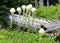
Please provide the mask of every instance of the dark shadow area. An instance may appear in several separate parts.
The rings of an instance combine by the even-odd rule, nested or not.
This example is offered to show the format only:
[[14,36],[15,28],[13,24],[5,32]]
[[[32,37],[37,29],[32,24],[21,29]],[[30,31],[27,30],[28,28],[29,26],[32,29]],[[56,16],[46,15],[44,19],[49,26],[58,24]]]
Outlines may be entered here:
[[55,5],[59,3],[58,0],[49,0],[49,5]]
[[56,37],[55,41],[56,41],[60,42],[60,35]]
[[44,6],[47,6],[47,0],[44,0]]
[[44,28],[42,29],[47,30],[46,26],[45,28],[44,25],[41,25],[41,28]]
[[[59,1],[57,0],[48,0],[49,2],[49,5],[55,5],[59,3]],[[45,0],[44,1],[44,6],[47,6],[47,0]]]

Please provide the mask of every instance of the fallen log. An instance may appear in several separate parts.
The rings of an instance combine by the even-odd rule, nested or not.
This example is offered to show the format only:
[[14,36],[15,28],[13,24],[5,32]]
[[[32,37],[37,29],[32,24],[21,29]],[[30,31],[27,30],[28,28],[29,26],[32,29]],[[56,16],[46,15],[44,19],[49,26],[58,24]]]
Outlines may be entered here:
[[[20,21],[20,25],[23,26],[25,25],[27,27],[33,27],[34,29],[39,28],[42,26],[40,25],[48,24],[48,22],[44,20],[38,18],[34,18],[34,20],[33,22],[33,17],[30,16],[30,18],[25,16],[23,16],[21,15],[19,20],[19,15],[15,14],[14,13],[13,22],[16,26],[18,23],[18,21]],[[9,16],[9,20],[11,20],[12,16],[10,14]],[[29,18],[29,19],[28,20],[28,18]],[[29,22],[28,23],[28,21],[29,21]],[[33,23],[33,24],[32,25],[32,23]]]
[[[52,21],[47,21],[44,19],[44,20],[40,18],[40,19],[39,18],[34,18],[34,21],[33,21],[33,17],[30,16],[30,18],[26,16],[23,16],[21,15],[19,20],[19,15],[18,14],[14,14],[14,16],[13,16],[13,22],[15,25],[18,25],[18,21],[20,21],[20,26],[24,26],[25,25],[26,27],[33,27],[36,30],[37,28],[44,28],[46,32],[49,32],[49,31],[60,30],[60,23],[52,22]],[[8,19],[11,20],[12,16],[10,15],[7,16]],[[28,20],[28,18],[30,19]],[[33,25],[32,24],[33,23]],[[29,21],[29,22],[28,21]]]

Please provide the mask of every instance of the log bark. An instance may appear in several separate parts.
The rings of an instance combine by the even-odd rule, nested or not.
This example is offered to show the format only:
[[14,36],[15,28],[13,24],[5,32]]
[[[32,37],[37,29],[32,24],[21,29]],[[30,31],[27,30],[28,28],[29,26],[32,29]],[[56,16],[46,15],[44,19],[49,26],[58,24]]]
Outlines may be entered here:
[[[55,30],[60,30],[60,21],[47,21],[44,19],[34,18],[34,21],[32,26],[33,17],[30,16],[29,21],[28,23],[28,17],[24,16],[21,15],[20,18],[21,19],[19,19],[19,15],[15,14],[14,15],[13,19],[14,17],[13,21],[14,22],[12,23],[17,25],[18,24],[18,20],[21,20],[20,21],[21,24],[19,25],[24,27],[24,25],[29,28],[30,27],[34,28],[36,31],[37,28],[41,28],[41,25],[44,26],[43,29],[45,26],[46,30],[45,31],[47,32]],[[11,20],[11,16],[9,16],[10,21]],[[22,19],[23,19],[23,20],[22,21]]]

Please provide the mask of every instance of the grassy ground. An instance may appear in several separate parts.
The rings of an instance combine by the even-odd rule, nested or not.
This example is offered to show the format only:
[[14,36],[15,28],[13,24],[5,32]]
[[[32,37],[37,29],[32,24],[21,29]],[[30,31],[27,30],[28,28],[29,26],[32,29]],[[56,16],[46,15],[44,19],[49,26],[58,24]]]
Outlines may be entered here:
[[45,35],[46,36],[40,37],[42,36],[38,33],[35,34],[27,32],[24,32],[22,36],[22,32],[14,31],[7,31],[4,29],[2,30],[0,30],[0,43],[59,43],[57,42],[52,38]]

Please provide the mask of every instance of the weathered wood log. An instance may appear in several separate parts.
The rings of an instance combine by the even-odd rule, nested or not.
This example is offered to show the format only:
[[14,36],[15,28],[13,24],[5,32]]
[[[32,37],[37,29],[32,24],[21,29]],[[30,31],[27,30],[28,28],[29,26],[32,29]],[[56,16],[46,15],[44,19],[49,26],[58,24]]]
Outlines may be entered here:
[[[56,22],[43,20],[44,19],[34,18],[34,21],[33,20],[33,17],[30,16],[30,19],[29,17],[25,16],[23,16],[21,15],[19,20],[19,15],[15,14],[14,15],[13,19],[14,17],[13,22],[16,26],[18,23],[18,19],[20,22],[20,26],[24,26],[25,25],[27,27],[33,27],[34,29],[39,28],[41,28],[41,25],[43,29],[44,28],[46,32],[57,30],[60,30],[60,23],[58,22],[59,23]],[[9,16],[7,16],[11,21],[11,19],[12,18],[10,14]],[[29,23],[28,21],[28,17],[29,19]],[[32,24],[32,20],[33,22],[33,26]]]
[[46,32],[56,30],[60,30],[60,22],[56,21],[54,22],[52,22],[48,24],[46,24],[43,26],[47,28]]
[[[20,25],[23,26],[25,25],[26,27],[33,27],[35,30],[36,28],[40,28],[41,27],[41,25],[48,24],[48,22],[44,20],[38,18],[34,18],[34,21],[33,21],[33,17],[30,16],[30,18],[26,16],[22,16],[21,14],[20,19],[19,19],[19,15],[16,14],[15,13],[13,18],[13,22],[16,25],[18,24],[18,21],[20,21]],[[12,16],[10,15],[6,17],[9,18],[9,20],[11,20]],[[30,19],[28,20],[28,18]],[[33,22],[33,25],[32,25]],[[28,21],[29,21],[29,22]]]

